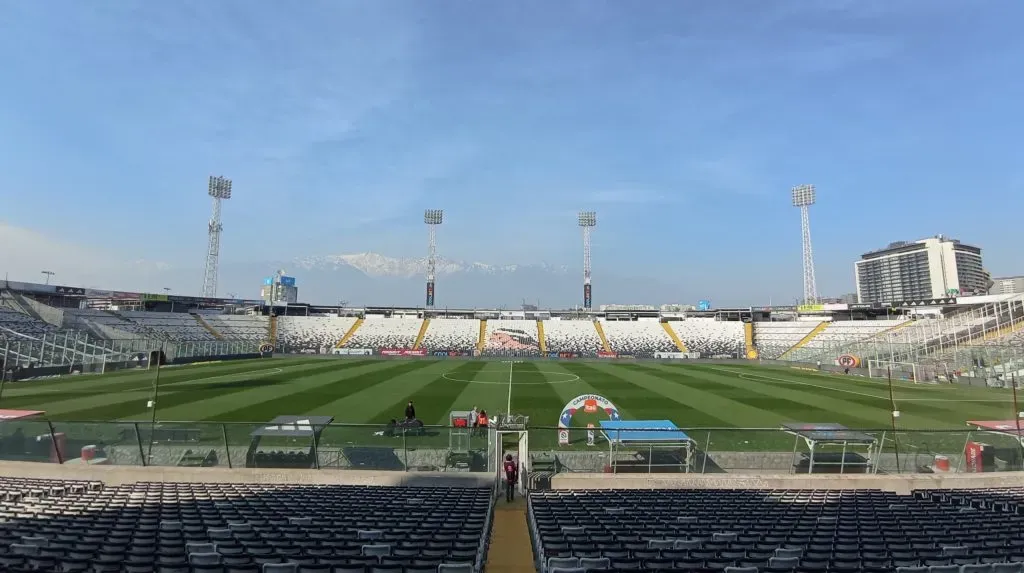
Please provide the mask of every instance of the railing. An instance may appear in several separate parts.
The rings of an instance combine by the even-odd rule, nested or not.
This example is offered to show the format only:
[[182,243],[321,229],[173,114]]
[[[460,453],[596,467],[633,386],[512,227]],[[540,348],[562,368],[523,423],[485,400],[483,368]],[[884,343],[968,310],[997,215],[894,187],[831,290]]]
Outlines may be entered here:
[[[50,332],[37,336],[9,336],[0,340],[0,362],[6,370],[17,365],[26,368],[76,367],[83,365],[111,364],[127,362],[137,359],[138,355],[161,349],[168,360],[178,360],[233,355],[258,352],[260,343],[252,340],[202,341],[172,341],[135,338],[116,340],[103,340],[90,336],[83,331],[65,331]],[[85,370],[103,370],[99,365]]]
[[[86,422],[31,420],[0,423],[0,460],[56,463],[178,467],[350,469],[389,471],[496,471],[495,448],[502,447],[501,434],[431,425],[409,430],[389,426],[342,424],[284,427],[295,430],[290,437],[255,437],[267,431],[268,423],[175,422],[165,421]],[[1021,443],[1009,431],[877,429],[803,434],[777,429],[708,428],[644,430],[633,439],[623,439],[594,430],[592,445],[586,428],[570,428],[569,443],[559,444],[559,427],[532,427],[526,430],[530,457],[528,468],[551,473],[575,472],[744,474],[827,473],[950,473],[974,471],[1020,471],[1024,467]]]

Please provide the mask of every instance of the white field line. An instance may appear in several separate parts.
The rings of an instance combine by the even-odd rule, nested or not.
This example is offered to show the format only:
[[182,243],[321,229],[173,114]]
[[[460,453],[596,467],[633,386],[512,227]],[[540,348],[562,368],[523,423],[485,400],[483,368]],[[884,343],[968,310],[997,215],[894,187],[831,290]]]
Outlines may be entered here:
[[[889,402],[889,396],[884,396],[829,386],[769,376],[761,374],[750,374],[717,367],[709,366],[709,368],[719,371],[733,374],[742,379],[746,379],[756,381],[753,377],[771,380],[787,384],[803,385],[832,391],[836,391],[860,396],[873,398]],[[1005,400],[989,399],[925,398],[907,398],[897,397],[896,402],[982,402],[999,403]]]
[[[165,390],[169,392],[180,386],[187,386],[191,384],[224,378],[229,378],[254,375],[258,377],[284,372],[284,368],[279,367],[268,370],[255,370],[215,376],[198,378],[184,382],[174,382]],[[26,397],[35,395],[67,392],[69,388],[61,388],[39,389],[33,390],[27,387],[18,387],[5,391],[5,395],[9,392],[14,395]],[[139,388],[126,390],[127,392],[149,390],[152,385],[152,380],[140,380]],[[101,391],[104,387],[97,387],[96,390]]]

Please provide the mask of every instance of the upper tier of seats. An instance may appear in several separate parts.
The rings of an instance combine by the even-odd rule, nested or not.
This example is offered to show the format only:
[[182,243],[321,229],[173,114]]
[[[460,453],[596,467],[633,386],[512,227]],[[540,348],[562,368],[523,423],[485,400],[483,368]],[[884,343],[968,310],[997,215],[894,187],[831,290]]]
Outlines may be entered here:
[[5,303],[6,299],[0,299],[0,335],[6,335],[5,328],[16,333],[35,338],[41,337],[45,334],[58,331],[59,329],[43,321],[38,320],[13,305],[13,303]]
[[140,326],[146,331],[155,333],[170,340],[185,341],[214,341],[218,339],[199,323],[193,315],[186,313],[149,312],[139,311],[119,311],[117,314],[128,321],[133,322]]
[[649,357],[658,352],[679,352],[678,348],[665,331],[660,322],[653,320],[642,320],[638,321],[605,321],[601,323],[611,349],[617,353],[642,357]]
[[279,316],[277,320],[277,338],[279,346],[287,352],[312,351],[321,352],[332,348],[342,339],[355,323],[357,319],[350,317],[324,316]]
[[[520,320],[496,319],[487,321],[486,326],[484,354],[495,356],[539,356],[540,350],[538,329],[536,320]],[[550,322],[545,321],[545,330]],[[549,337],[548,348],[551,349]]]
[[546,346],[549,352],[569,352],[581,356],[596,356],[598,352],[603,351],[603,345],[592,320],[545,320],[544,325]]
[[345,346],[351,348],[390,349],[411,349],[414,345],[423,321],[415,317],[407,318],[387,318],[370,314]]
[[[725,567],[745,567],[736,572],[772,571],[781,573],[797,571],[888,572],[900,567],[925,567],[921,573],[971,573],[1020,572],[1024,556],[1024,517],[1008,504],[993,503],[993,494],[981,491],[917,491],[912,497],[874,490],[817,491],[811,490],[608,490],[539,492],[530,495],[532,536],[541,567],[552,573],[558,567],[662,572],[667,569],[694,571],[730,571]],[[1024,490],[1017,489],[1014,494],[1020,499]],[[996,563],[1012,563],[1000,568]]]
[[4,570],[134,572],[144,571],[270,573],[364,573],[372,569],[403,573],[437,573],[442,564],[462,565],[444,570],[463,573],[478,571],[483,563],[491,512],[491,490],[480,488],[266,485],[258,484],[145,483],[103,488],[93,483],[48,481],[44,483],[21,484],[11,478],[0,478],[0,490],[17,490],[0,501],[0,565]]
[[731,356],[742,357],[744,350],[744,330],[743,323],[738,321],[720,321],[710,318],[688,318],[680,321],[672,321],[668,323],[690,352],[700,353],[702,357],[723,356]]
[[269,318],[261,315],[205,315],[201,317],[213,328],[227,340],[240,340],[263,341],[269,339]]
[[827,327],[806,344],[806,348],[831,348],[843,343],[863,340],[875,336],[884,331],[902,324],[903,320],[857,320],[853,321],[831,321]]
[[770,360],[777,359],[811,332],[820,323],[817,321],[780,321],[776,322],[754,322],[754,340],[759,356],[763,359]]
[[421,347],[431,351],[455,351],[465,353],[470,353],[475,349],[479,335],[479,321],[474,319],[432,319],[422,342]]

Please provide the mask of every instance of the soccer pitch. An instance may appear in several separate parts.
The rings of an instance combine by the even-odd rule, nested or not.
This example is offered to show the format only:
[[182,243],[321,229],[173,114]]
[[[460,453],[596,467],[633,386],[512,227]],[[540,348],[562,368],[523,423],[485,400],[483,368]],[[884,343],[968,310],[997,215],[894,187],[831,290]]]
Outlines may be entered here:
[[[891,428],[889,390],[885,381],[752,364],[595,361],[408,360],[312,358],[275,358],[161,368],[159,375],[158,420],[166,421],[266,422],[278,415],[329,415],[338,423],[381,424],[402,416],[408,400],[415,402],[418,416],[425,424],[447,425],[450,411],[478,407],[492,414],[505,411],[510,392],[513,412],[529,415],[531,427],[554,427],[564,405],[577,395],[595,393],[612,400],[625,420],[670,420],[681,428],[777,428],[784,422],[839,423],[858,430]],[[44,410],[53,421],[149,421],[153,411],[146,404],[152,397],[156,370],[65,377],[53,380],[7,383],[0,399],[0,408]],[[900,429],[966,429],[965,421],[1013,419],[1014,411],[1011,390],[898,383],[893,384]]]

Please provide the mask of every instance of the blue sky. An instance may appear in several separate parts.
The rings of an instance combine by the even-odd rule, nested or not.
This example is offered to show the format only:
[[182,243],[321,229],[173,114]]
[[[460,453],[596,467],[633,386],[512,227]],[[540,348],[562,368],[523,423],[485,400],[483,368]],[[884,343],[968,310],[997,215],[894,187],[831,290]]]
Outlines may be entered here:
[[497,263],[579,264],[581,247],[574,213],[594,208],[600,220],[594,236],[595,283],[602,270],[665,278],[709,298],[722,291],[748,292],[751,300],[791,298],[800,292],[799,215],[788,203],[791,185],[814,182],[819,199],[811,214],[820,292],[830,295],[853,291],[852,263],[859,254],[890,242],[943,233],[983,246],[990,271],[998,275],[1024,273],[1018,228],[1024,202],[1024,175],[1020,155],[1024,2],[927,0],[705,1],[447,1],[165,2],[0,0],[0,50],[4,55],[0,111],[0,218],[29,254],[35,242],[55,246],[30,261],[2,248],[0,266],[34,280],[41,264],[77,278],[85,261],[117,282],[132,282],[155,267],[193,271],[202,265],[209,205],[204,190],[209,173],[232,177],[236,196],[224,206],[223,260],[244,262],[369,251],[395,256],[424,255],[423,208],[445,208],[439,248],[448,257]]

